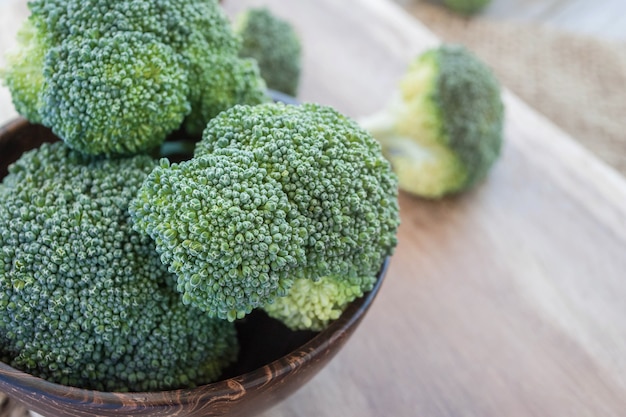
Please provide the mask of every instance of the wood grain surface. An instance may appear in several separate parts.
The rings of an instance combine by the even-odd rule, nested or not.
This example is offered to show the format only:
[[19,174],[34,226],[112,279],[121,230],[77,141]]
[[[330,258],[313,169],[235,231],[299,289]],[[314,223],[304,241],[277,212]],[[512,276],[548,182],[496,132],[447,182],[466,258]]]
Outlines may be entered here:
[[[508,92],[505,153],[486,182],[469,194],[432,203],[401,194],[402,225],[399,234],[399,244],[387,280],[368,317],[343,351],[311,383],[265,416],[277,416],[543,416],[623,416],[626,411],[626,261],[626,181],[617,174]],[[301,100],[329,104],[357,118],[384,106],[398,78],[414,55],[438,42],[431,33],[397,7],[383,0],[311,0],[299,2],[228,0],[223,3],[232,15],[251,5],[267,4],[277,13],[292,21],[304,39],[305,60]]]
[[[626,405],[626,181],[511,94],[507,94],[506,143],[503,156],[485,183],[466,195],[430,202],[402,194],[399,244],[383,288],[361,327],[334,360],[301,390],[262,416],[436,417],[624,416]],[[265,4],[295,24],[304,41],[305,62],[300,99],[332,105],[355,118],[384,107],[407,63],[418,53],[438,42],[425,28],[387,0],[264,0],[225,0],[224,5],[232,16],[248,6]]]

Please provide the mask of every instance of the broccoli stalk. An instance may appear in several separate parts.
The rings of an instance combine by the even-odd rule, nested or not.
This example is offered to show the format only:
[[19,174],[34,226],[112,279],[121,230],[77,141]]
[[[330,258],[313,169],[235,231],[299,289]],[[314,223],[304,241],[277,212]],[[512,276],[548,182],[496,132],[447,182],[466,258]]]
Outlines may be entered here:
[[362,296],[373,288],[376,280],[374,276],[359,277],[350,279],[339,276],[325,276],[318,279],[299,278],[295,280],[289,292],[283,297],[278,297],[264,306],[263,310],[271,317],[281,321],[292,330],[311,330],[318,331],[322,330],[333,320],[338,319],[349,303]]
[[469,189],[484,179],[499,155],[502,146],[504,113],[499,84],[487,66],[462,46],[444,45],[425,52],[413,62],[400,82],[398,90],[389,105],[378,113],[360,120],[360,124],[366,129],[381,143],[384,153],[398,175],[400,188],[410,193],[429,198],[435,198]]

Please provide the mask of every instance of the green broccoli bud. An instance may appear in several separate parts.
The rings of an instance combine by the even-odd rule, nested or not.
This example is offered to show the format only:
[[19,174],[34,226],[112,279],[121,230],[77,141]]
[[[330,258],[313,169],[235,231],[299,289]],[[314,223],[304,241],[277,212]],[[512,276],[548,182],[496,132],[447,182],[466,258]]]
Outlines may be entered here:
[[154,148],[162,143],[167,135],[180,125],[190,110],[187,95],[189,86],[186,72],[170,47],[160,42],[150,35],[137,32],[127,32],[97,39],[81,38],[69,38],[58,47],[50,50],[45,60],[44,73],[48,86],[44,94],[45,107],[41,112],[43,124],[52,127],[54,133],[65,140],[69,146],[87,154],[134,154]]
[[178,277],[178,290],[183,293],[183,300],[206,311],[210,315],[233,320],[288,293],[294,279],[303,278],[314,280],[330,275],[340,276],[347,282],[355,283],[363,277],[375,277],[384,259],[395,249],[398,223],[397,181],[377,142],[354,122],[331,108],[313,104],[295,106],[269,103],[253,106],[237,105],[219,114],[209,122],[191,160],[172,165],[166,159],[150,175],[129,208],[137,229],[150,235],[155,241],[162,260]]
[[184,122],[185,131],[194,136],[200,136],[211,118],[236,104],[244,104],[255,105],[270,101],[266,91],[266,85],[261,77],[257,63],[253,60],[240,58],[235,55],[218,51],[210,52],[210,46],[203,38],[191,43],[184,54],[190,63],[190,76],[197,88],[193,88],[190,92],[190,98],[192,109],[191,113]]
[[370,291],[376,281],[376,276],[364,277],[354,277],[350,279],[337,276],[326,276],[316,280],[302,278],[296,279],[286,296],[277,298],[262,308],[271,317],[281,321],[292,330],[308,330],[319,331],[323,329],[332,321],[338,319],[349,303],[363,296],[365,292]]
[[235,30],[240,36],[242,40],[242,44],[239,54],[242,57],[254,58],[258,63],[261,75],[269,88],[294,96],[297,94],[301,70],[301,43],[299,37],[293,27],[289,22],[274,15],[269,9],[263,7],[249,9],[240,15],[236,21]]
[[185,124],[190,133],[200,135],[208,120],[224,109],[235,104],[257,104],[268,100],[265,84],[255,63],[238,57],[240,44],[224,12],[215,0],[123,0],[112,2],[93,0],[34,0],[29,3],[31,14],[22,31],[20,46],[24,49],[8,59],[8,65],[1,75],[9,88],[18,111],[31,121],[44,124],[76,150],[90,154],[131,154],[144,152],[161,144],[167,135]]
[[460,14],[467,15],[473,14],[478,12],[487,6],[492,0],[443,0],[444,5],[453,11]]
[[500,153],[503,139],[504,110],[499,83],[487,66],[470,52],[462,46],[443,45],[422,54],[413,62],[400,82],[399,90],[391,104],[379,113],[361,120],[361,125],[370,131],[383,147],[383,151],[398,175],[400,188],[410,193],[429,198],[435,198],[469,189],[485,178]]
[[31,0],[28,4],[32,17],[36,18],[41,30],[49,37],[51,43],[58,44],[70,37],[98,38],[122,32],[135,32],[150,33],[177,52],[181,52],[189,42],[189,38],[195,33],[201,33],[205,39],[215,47],[236,51],[239,44],[232,32],[228,18],[214,0],[185,1],[181,0],[120,0],[107,2],[99,0]]
[[57,141],[26,153],[12,166],[0,189],[0,359],[18,369],[60,384],[107,391],[143,391],[190,387],[217,379],[222,369],[233,360],[238,351],[235,330],[231,323],[210,318],[198,310],[183,304],[174,288],[176,279],[161,262],[152,240],[132,230],[127,206],[157,162],[146,156],[111,159],[84,156]]
[[33,123],[41,123],[41,118],[39,112],[42,105],[42,94],[45,82],[42,71],[45,53],[48,48],[46,39],[31,21],[27,20],[18,32],[18,46],[6,56],[6,67],[0,70],[0,77],[12,93],[12,100],[17,112],[25,117]]
[[236,106],[222,113],[209,122],[201,140],[196,146],[195,157],[212,154],[220,149],[241,149],[253,152],[258,165],[280,183],[290,202],[301,215],[299,227],[306,231],[307,264],[293,273],[297,276],[307,276],[313,279],[327,275],[337,275],[350,277],[376,275],[384,258],[396,245],[395,231],[398,225],[397,180],[381,152],[380,145],[353,121],[330,107],[309,103],[297,106],[270,103],[256,106]]
[[131,216],[135,219],[135,228],[150,235],[155,241],[163,262],[178,276],[178,289],[183,295],[183,301],[206,311],[208,315],[230,320],[242,317],[253,309],[286,292],[292,281],[287,273],[290,268],[304,262],[303,239],[297,226],[299,214],[294,211],[280,185],[266,170],[260,167],[252,153],[236,150],[226,150],[172,165],[166,159],[150,174],[130,207]]

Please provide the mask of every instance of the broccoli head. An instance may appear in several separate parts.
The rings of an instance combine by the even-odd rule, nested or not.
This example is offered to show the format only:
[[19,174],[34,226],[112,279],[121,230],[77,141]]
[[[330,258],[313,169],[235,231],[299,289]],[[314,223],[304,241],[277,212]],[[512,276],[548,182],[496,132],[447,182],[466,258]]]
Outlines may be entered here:
[[132,229],[128,213],[128,203],[157,162],[146,156],[115,159],[87,157],[58,142],[26,153],[10,167],[0,189],[0,359],[16,368],[60,384],[100,390],[133,391],[172,389],[197,385],[217,379],[223,367],[233,361],[238,350],[233,323],[209,318],[199,310],[183,305],[175,289],[176,279],[161,262],[152,241]]
[[139,32],[124,32],[96,39],[78,37],[69,38],[47,54],[44,69],[47,85],[43,97],[46,106],[40,111],[43,125],[51,126],[56,135],[63,138],[69,146],[88,154],[132,154],[158,147],[170,132],[178,128],[191,109],[187,98],[189,87],[188,78],[181,61],[170,47],[157,40],[154,36]]
[[[354,122],[331,108],[313,104],[294,106],[279,104],[264,104],[255,106],[235,106],[220,114],[209,122],[192,160],[179,165],[166,163],[148,179],[130,208],[136,227],[154,237],[162,259],[178,277],[178,287],[186,300],[213,315],[232,320],[287,293],[295,278],[318,279],[331,274],[346,280],[376,276],[384,258],[394,250],[398,223],[397,181],[377,142]],[[189,217],[196,226],[188,226],[184,217]],[[188,271],[185,261],[193,265]]]
[[31,14],[21,32],[19,48],[8,60],[8,65],[1,74],[10,90],[17,110],[31,121],[47,125],[72,148],[87,154],[133,154],[147,151],[163,142],[168,133],[175,131],[188,119],[190,132],[199,135],[206,122],[218,112],[236,103],[257,104],[266,100],[265,85],[255,64],[238,57],[240,43],[223,11],[215,0],[124,0],[112,2],[93,0],[34,0],[29,3]]
[[399,178],[399,187],[408,192],[428,198],[434,198],[468,189],[483,180],[500,154],[503,138],[504,111],[499,83],[487,66],[463,46],[444,45],[425,52],[411,64],[399,85],[399,90],[390,105],[378,113],[361,120],[361,124],[382,144],[383,152],[391,163]]
[[225,151],[170,165],[166,159],[152,172],[131,206],[131,213],[136,219],[136,227],[153,237],[166,265],[179,276],[178,287],[185,303],[197,305],[216,316],[232,320],[260,305],[264,301],[285,293],[291,282],[287,273],[291,267],[303,262],[304,256],[302,234],[306,234],[294,221],[298,216],[277,181],[255,161],[254,155],[249,152]]
[[297,33],[289,22],[276,16],[265,7],[248,9],[236,19],[235,31],[243,38],[239,56],[253,58],[258,62],[261,75],[269,88],[294,96],[297,94],[301,68],[301,43]]

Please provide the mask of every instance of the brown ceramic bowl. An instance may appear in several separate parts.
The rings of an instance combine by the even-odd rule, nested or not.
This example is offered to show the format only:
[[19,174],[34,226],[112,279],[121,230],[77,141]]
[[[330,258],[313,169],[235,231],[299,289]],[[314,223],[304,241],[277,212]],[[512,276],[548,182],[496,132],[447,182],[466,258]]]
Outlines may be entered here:
[[[353,302],[340,317],[321,332],[293,332],[261,312],[255,312],[237,324],[241,348],[237,363],[225,371],[220,381],[195,388],[158,392],[122,393],[93,391],[55,384],[20,371],[0,362],[0,390],[25,404],[28,408],[45,416],[124,416],[128,415],[145,416],[248,416],[256,414],[279,402],[311,379],[338,352],[360,323],[379,290],[388,264],[387,259],[379,271],[379,278],[373,290],[364,297]],[[42,143],[59,140],[47,129],[18,119],[0,128],[0,179],[6,175],[8,165],[25,151],[37,147]]]

